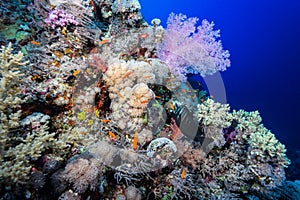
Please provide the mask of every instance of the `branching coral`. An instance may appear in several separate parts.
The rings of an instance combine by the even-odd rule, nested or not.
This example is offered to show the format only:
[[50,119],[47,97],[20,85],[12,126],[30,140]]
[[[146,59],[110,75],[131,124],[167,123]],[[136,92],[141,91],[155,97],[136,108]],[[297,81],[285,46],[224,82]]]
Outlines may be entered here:
[[2,163],[1,168],[1,172],[2,172],[1,176],[8,182],[21,182],[27,181],[31,166],[30,161],[36,161],[42,154],[42,152],[50,148],[51,144],[55,141],[54,137],[55,133],[48,133],[48,123],[46,117],[45,121],[33,121],[30,123],[31,129],[34,128],[31,132],[28,132],[24,139],[22,138],[14,138],[19,144],[14,147],[10,147],[6,152],[4,157],[6,161]]
[[[171,199],[180,199],[183,197],[187,199],[192,199],[192,196],[194,196],[196,192],[196,185],[194,184],[195,180],[193,180],[193,175],[188,172],[187,169],[183,168],[181,169],[174,170],[166,177],[166,181],[168,185],[171,185]],[[163,198],[165,198],[169,195],[165,193]],[[184,171],[184,176],[183,173],[183,169]]]
[[232,117],[228,110],[230,109],[229,105],[226,105],[215,102],[211,99],[207,99],[207,100],[197,106],[198,110],[196,114],[204,131],[206,137],[212,138],[214,141],[214,143],[210,145],[209,149],[212,149],[214,145],[218,146],[219,147],[223,146],[225,144],[225,140],[223,134],[223,129],[228,127],[231,125]]
[[270,130],[266,129],[262,123],[261,125],[261,118],[258,111],[252,112],[246,112],[242,110],[233,112],[233,118],[238,122],[237,129],[239,137],[242,137],[245,142],[250,145],[249,152],[252,163],[256,160],[260,162],[271,162],[281,167],[287,167],[290,163],[289,159],[286,156],[286,151],[285,146],[276,139],[274,134]]
[[203,76],[212,74],[218,71],[223,71],[230,66],[229,56],[229,52],[222,49],[222,45],[220,41],[216,41],[218,37],[220,37],[219,31],[214,31],[213,28],[214,24],[210,23],[206,20],[203,20],[201,26],[197,27],[197,32],[195,32],[196,28],[195,25],[198,19],[196,18],[189,18],[182,14],[177,15],[173,13],[171,13],[168,19],[168,26],[165,32],[162,43],[158,47],[157,56],[169,66],[171,71],[178,79],[183,81],[186,80],[185,74],[190,73],[198,73]]
[[191,160],[187,150],[181,159],[187,163],[187,159],[193,162],[198,165],[201,176],[200,183],[205,185],[206,189],[202,187],[199,188],[200,193],[208,195],[207,198],[211,198],[211,194],[216,195],[213,197],[220,197],[228,191],[233,192],[240,192],[253,191],[262,193],[281,184],[284,180],[285,174],[283,168],[289,164],[289,160],[286,157],[284,145],[279,142],[272,133],[261,124],[261,118],[258,112],[246,112],[242,110],[229,112],[229,106],[216,103],[212,99],[208,99],[198,106],[198,110],[197,115],[206,137],[212,137],[215,143],[217,136],[224,141],[222,130],[229,130],[234,131],[234,135],[232,135],[230,140],[224,146],[224,142],[219,144],[220,149],[211,149],[206,158],[202,159]]
[[19,52],[17,54],[13,54],[12,44],[11,43],[6,47],[2,46],[0,54],[0,71],[1,75],[0,82],[0,128],[0,164],[2,161],[3,155],[5,154],[6,142],[9,141],[8,135],[9,131],[18,127],[21,114],[20,108],[20,104],[24,101],[20,97],[21,91],[20,84],[22,83],[21,79],[22,75],[21,71],[23,66],[27,64],[27,62],[23,62],[23,53]]

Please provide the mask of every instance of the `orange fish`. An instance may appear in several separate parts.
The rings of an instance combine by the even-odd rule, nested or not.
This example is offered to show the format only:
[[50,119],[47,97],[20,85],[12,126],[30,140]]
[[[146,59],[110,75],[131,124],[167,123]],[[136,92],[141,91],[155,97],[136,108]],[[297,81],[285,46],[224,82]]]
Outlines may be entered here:
[[106,119],[102,119],[104,120],[100,120],[104,123],[107,123],[111,121],[112,120]]
[[147,33],[143,33],[145,34],[141,34],[140,33],[139,38],[143,38],[144,39],[148,37],[150,35]]
[[54,51],[53,54],[60,59],[61,58],[65,55],[64,54],[58,51]]
[[181,174],[181,178],[184,179],[186,174],[185,168],[182,168]]
[[185,93],[187,93],[187,90],[185,89],[180,90]]
[[132,145],[133,145],[133,148],[135,152],[137,148],[138,138],[138,132],[135,132]]
[[122,78],[126,78],[127,77],[133,73],[132,71],[129,71],[125,73],[122,77]]
[[74,126],[75,124],[75,122],[74,121],[69,119],[68,122],[68,123],[70,126]]
[[107,43],[111,41],[108,39],[103,39],[105,40],[101,40],[100,43],[102,45]]
[[162,97],[160,96],[155,96],[155,99],[160,99]]
[[68,98],[66,90],[65,92],[64,90],[63,97],[66,101]]
[[149,102],[149,100],[145,100],[141,101],[141,104],[144,104]]
[[171,109],[174,111],[175,109],[175,107],[173,103],[171,101],[170,104],[169,104]]
[[63,27],[62,32],[63,35],[66,35],[67,34],[67,30],[66,27]]
[[113,132],[109,131],[109,135],[112,141],[114,141],[118,138],[117,137]]
[[42,43],[35,41],[31,41],[30,43],[34,45],[40,45]]
[[60,62],[59,61],[55,61],[51,64],[54,66],[58,68],[60,67]]
[[77,76],[80,72],[80,70],[76,70],[73,72],[73,76]]

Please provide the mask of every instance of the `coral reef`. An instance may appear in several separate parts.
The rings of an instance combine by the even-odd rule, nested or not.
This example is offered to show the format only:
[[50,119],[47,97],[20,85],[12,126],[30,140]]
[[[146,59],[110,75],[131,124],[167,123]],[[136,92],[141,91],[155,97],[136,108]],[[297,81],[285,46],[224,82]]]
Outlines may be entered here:
[[[231,111],[229,105],[216,102],[208,96],[201,83],[195,75],[203,76],[225,70],[230,64],[228,51],[223,50],[219,37],[219,31],[212,30],[214,25],[203,19],[201,26],[195,28],[196,18],[188,18],[182,14],[170,14],[167,30],[162,27],[159,19],[155,19],[149,24],[144,21],[140,12],[140,3],[135,0],[55,0],[45,1],[29,0],[16,3],[4,2],[1,7],[0,27],[5,27],[0,32],[1,51],[0,58],[0,199],[185,199],[288,199],[299,194],[299,183],[286,180],[285,170],[291,162],[286,155],[285,146],[277,140],[274,134],[263,125],[259,112]],[[20,8],[19,16],[14,12]]]

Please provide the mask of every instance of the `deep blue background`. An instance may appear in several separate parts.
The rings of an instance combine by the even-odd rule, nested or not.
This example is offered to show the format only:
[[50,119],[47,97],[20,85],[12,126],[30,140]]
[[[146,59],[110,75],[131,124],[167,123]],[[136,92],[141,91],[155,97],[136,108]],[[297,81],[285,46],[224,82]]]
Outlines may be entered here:
[[181,13],[188,15],[188,17],[197,17],[201,20],[206,18],[210,21],[214,21],[216,29],[221,29],[221,38],[224,48],[230,50],[232,65],[222,75],[227,95],[227,101],[233,109],[244,109],[248,111],[259,110],[263,118],[263,122],[266,127],[276,134],[277,138],[289,148],[300,148],[300,51],[300,0],[140,0],[143,16],[149,23],[154,18],[160,18],[164,27],[166,26],[166,21],[170,12]]

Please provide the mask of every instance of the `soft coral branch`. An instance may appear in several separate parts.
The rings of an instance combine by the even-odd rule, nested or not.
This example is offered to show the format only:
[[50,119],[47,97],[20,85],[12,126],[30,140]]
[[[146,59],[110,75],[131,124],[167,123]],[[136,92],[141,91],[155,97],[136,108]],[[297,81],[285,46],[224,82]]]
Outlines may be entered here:
[[212,74],[218,71],[223,71],[230,66],[229,51],[223,50],[221,42],[216,38],[220,37],[219,30],[213,30],[214,23],[210,23],[206,20],[203,20],[201,26],[196,27],[197,18],[188,18],[182,14],[177,15],[172,12],[168,18],[167,27],[162,43],[157,46],[157,56],[169,66],[172,73],[177,76],[178,79],[182,81],[186,80],[186,73],[192,73],[199,74],[203,76]]

